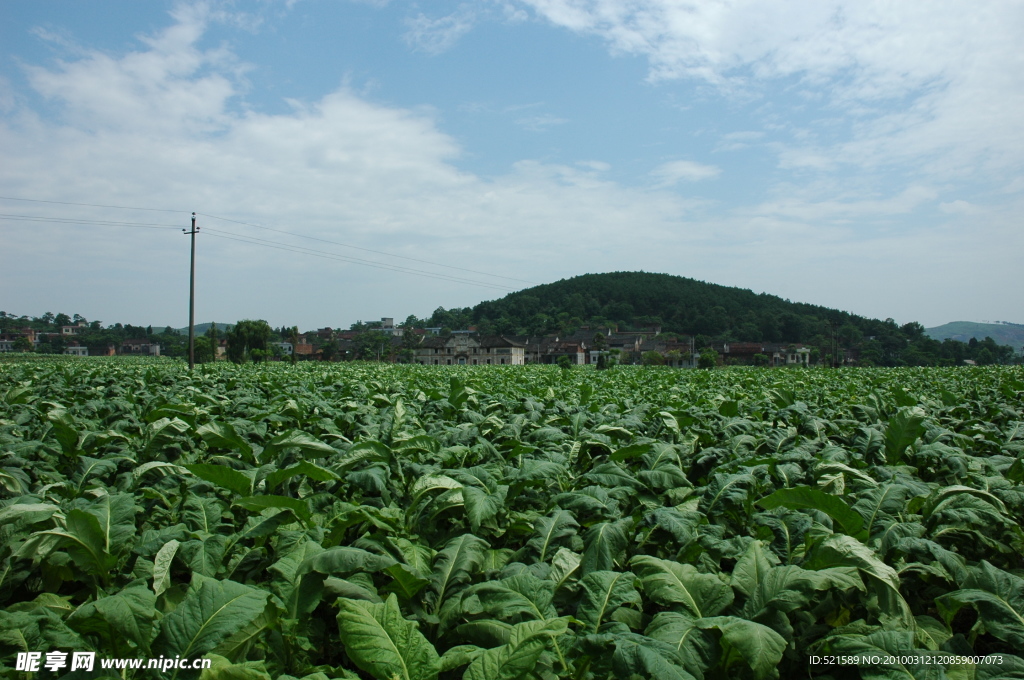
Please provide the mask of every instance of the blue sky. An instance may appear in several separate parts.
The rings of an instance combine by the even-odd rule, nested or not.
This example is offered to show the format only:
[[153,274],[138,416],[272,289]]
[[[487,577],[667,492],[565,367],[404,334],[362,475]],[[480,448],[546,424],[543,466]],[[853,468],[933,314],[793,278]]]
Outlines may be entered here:
[[1024,242],[1024,138],[1018,121],[1024,106],[1024,5],[1013,3],[788,2],[647,0],[481,0],[475,3],[324,0],[261,2],[0,3],[0,310],[34,315],[62,311],[105,321],[183,325],[187,317],[188,240],[180,233],[192,210],[200,213],[197,319],[226,321],[250,317],[309,328],[474,304],[523,287],[589,272],[639,270],[671,273],[899,321],[1024,320],[1019,280]]

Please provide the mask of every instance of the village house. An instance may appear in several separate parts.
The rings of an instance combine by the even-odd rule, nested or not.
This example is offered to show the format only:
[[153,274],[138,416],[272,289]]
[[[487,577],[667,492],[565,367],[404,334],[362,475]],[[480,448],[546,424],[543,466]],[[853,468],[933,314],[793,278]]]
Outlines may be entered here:
[[811,349],[806,347],[781,346],[774,350],[771,357],[773,366],[790,365],[801,365],[805,367],[811,365],[809,360]]
[[394,319],[390,317],[383,317],[381,320],[381,325],[379,330],[390,336],[397,337],[401,337],[404,330],[402,327],[396,327],[394,323]]
[[304,334],[297,337],[297,343],[294,347],[295,354],[300,357],[307,356],[305,357],[314,356],[314,346]]
[[128,355],[160,356],[160,345],[157,343],[153,343],[143,337],[124,340],[121,345],[121,355]]
[[[693,351],[690,340],[679,340],[675,338],[652,338],[641,341],[638,352],[641,363],[645,354],[649,352],[656,352],[664,359],[664,365],[676,368],[696,368],[699,354]],[[630,357],[635,357],[637,353],[633,353]]]
[[711,347],[722,357],[723,364],[755,365],[755,356],[761,355],[767,358],[767,365],[775,367],[780,366],[810,366],[810,348],[799,345],[789,345],[782,343],[729,342]]
[[521,365],[525,363],[523,343],[500,336],[480,336],[469,333],[452,334],[447,338],[436,336],[425,337],[414,350],[413,363],[428,365]]
[[586,363],[587,356],[585,343],[580,340],[564,340],[558,336],[540,336],[538,337],[526,337],[520,339],[524,347],[524,362],[531,364],[555,364],[563,356],[567,356],[572,364],[581,365]]

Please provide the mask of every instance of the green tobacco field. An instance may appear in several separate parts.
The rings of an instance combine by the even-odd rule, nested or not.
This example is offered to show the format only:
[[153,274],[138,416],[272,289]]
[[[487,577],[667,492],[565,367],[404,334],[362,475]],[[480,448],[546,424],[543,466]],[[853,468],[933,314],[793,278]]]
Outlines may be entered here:
[[361,364],[204,365],[191,374],[175,361],[57,360],[0,362],[0,678],[196,678],[198,671],[103,670],[29,674],[15,669],[18,652],[93,651],[101,658],[210,657],[206,680],[369,678],[411,680],[628,679],[858,678],[1024,678],[1024,371],[1019,367],[896,369],[687,371],[624,367],[601,372],[545,366],[431,367]]

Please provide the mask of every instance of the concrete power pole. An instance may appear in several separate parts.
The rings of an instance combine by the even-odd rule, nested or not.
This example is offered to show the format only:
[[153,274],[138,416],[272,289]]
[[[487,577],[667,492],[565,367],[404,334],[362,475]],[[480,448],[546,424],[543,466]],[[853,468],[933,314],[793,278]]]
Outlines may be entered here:
[[194,354],[194,320],[195,276],[195,253],[196,245],[195,236],[199,229],[196,226],[196,213],[193,211],[191,219],[191,231],[181,230],[185,233],[191,235],[190,281],[189,320],[189,371],[194,370],[195,359]]

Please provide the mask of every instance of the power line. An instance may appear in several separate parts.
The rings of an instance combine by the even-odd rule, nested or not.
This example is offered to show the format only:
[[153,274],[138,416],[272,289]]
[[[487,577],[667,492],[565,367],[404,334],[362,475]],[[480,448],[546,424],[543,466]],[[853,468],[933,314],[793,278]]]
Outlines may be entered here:
[[204,232],[211,236],[274,249],[366,266],[440,280],[481,286],[505,291],[514,290],[506,286],[456,277],[438,273],[429,272],[393,265],[340,255],[298,246],[226,232],[207,227]]
[[136,228],[165,229],[178,229],[178,226],[147,223],[126,222],[105,220],[97,220],[66,218],[60,218],[4,214],[0,214],[0,219],[61,224],[68,224],[88,226],[112,226]]
[[23,198],[0,196],[0,200],[7,200],[64,205],[68,205],[120,209],[174,213],[187,213],[188,211],[164,209],[123,206],[84,203],[70,202]]
[[536,282],[479,271],[400,255],[339,242],[260,225],[202,213],[196,213],[202,216],[251,227],[308,239],[386,256],[426,264],[487,276],[530,284],[536,284]]
[[[514,290],[507,286],[416,269],[321,251],[301,246],[292,245],[246,235],[240,235],[207,227],[206,232],[215,237],[302,254],[310,255],[365,266],[440,280],[486,287],[498,290],[507,291]],[[47,217],[6,214],[0,213],[0,220],[10,220],[63,225],[86,226],[106,226],[168,230],[177,230],[181,227],[170,225],[104,220]]]
[[[400,255],[280,229],[204,213],[194,213],[205,217],[291,236],[363,251],[398,259],[500,279],[535,285],[536,282]],[[0,214],[0,219],[18,220],[59,224],[73,224],[138,228],[177,229],[177,226],[134,222],[43,217],[24,215]],[[510,287],[420,270],[350,257],[332,254],[330,258],[353,263],[438,279],[483,286],[502,290],[515,290]],[[0,196],[0,200],[8,200],[50,204],[174,213],[185,213],[189,211],[47,200]],[[244,237],[256,240],[248,242],[258,245],[277,244],[278,248],[284,247],[301,249],[291,251],[324,256],[320,251],[268,241],[259,244],[255,241],[265,241],[254,237]]]

